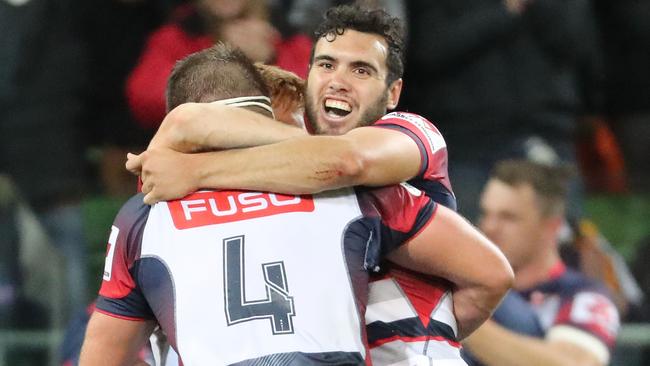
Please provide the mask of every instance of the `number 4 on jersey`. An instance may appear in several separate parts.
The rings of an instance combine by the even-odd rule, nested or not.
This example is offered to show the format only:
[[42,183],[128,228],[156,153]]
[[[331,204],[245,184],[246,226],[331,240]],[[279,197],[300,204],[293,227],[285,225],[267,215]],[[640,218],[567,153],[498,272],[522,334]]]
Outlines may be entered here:
[[293,298],[289,295],[284,263],[281,261],[262,264],[266,293],[266,299],[247,301],[245,294],[246,285],[244,275],[244,236],[223,239],[224,261],[224,289],[226,318],[228,326],[258,319],[267,319],[271,321],[273,335],[294,333],[292,318],[295,314]]

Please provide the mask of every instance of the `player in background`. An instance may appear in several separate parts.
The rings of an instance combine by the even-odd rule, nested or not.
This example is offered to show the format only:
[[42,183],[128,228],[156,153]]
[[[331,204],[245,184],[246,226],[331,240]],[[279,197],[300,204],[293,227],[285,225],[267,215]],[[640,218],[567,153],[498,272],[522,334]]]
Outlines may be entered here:
[[564,223],[568,174],[562,167],[549,166],[525,160],[509,160],[497,164],[483,191],[480,204],[482,212],[480,227],[503,251],[512,265],[516,275],[514,290],[526,300],[537,314],[543,333],[541,338],[515,332],[489,320],[464,342],[471,354],[487,366],[540,365],[589,365],[600,366],[608,364],[619,327],[619,314],[610,296],[602,285],[565,266],[560,257],[558,246],[559,231]]

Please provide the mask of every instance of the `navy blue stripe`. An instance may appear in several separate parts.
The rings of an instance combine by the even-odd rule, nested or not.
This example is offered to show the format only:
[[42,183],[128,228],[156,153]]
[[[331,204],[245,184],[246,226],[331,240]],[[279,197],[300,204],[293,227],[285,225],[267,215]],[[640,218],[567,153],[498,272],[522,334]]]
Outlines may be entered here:
[[150,304],[151,310],[160,325],[163,329],[171,345],[176,347],[176,326],[174,304],[176,303],[173,279],[169,270],[165,263],[156,257],[146,257],[136,261],[137,284],[142,287],[142,292],[148,304]]
[[293,366],[316,365],[336,365],[347,366],[366,365],[361,355],[356,352],[337,352],[311,353],[291,352],[293,353],[283,353],[270,355],[239,362],[230,366]]
[[[382,246],[382,258],[402,244],[410,239],[427,224],[433,215],[437,204],[432,201],[428,201],[419,211],[416,219],[410,230],[407,232],[402,232],[394,229],[382,223],[381,227],[382,243],[392,243],[392,246],[388,245]],[[390,240],[385,240],[384,238],[388,239]]]
[[419,178],[408,181],[408,183],[424,192],[427,196],[437,203],[442,205],[455,211],[457,210],[457,204],[456,199],[452,193],[439,181],[433,180],[427,180]]
[[119,299],[113,299],[99,295],[95,306],[97,309],[119,316],[140,319],[153,319],[154,315],[139,291],[132,291],[126,296]]
[[368,341],[370,345],[378,341],[398,336],[403,337],[440,336],[452,341],[457,341],[452,328],[447,324],[431,319],[426,329],[420,320],[417,316],[388,323],[376,321],[367,325]]

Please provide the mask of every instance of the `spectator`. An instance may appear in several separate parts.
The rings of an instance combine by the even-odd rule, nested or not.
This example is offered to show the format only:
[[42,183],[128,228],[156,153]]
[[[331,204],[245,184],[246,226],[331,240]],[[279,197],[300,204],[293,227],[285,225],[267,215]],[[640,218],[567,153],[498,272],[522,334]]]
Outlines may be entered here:
[[282,40],[279,34],[267,19],[267,6],[263,0],[197,0],[187,5],[177,8],[170,22],[153,32],[142,54],[139,62],[127,80],[127,97],[131,110],[138,121],[145,128],[156,128],[164,118],[165,112],[164,92],[167,79],[175,62],[192,53],[208,47],[220,40],[240,48],[254,61],[273,62],[286,69],[304,77],[306,73],[311,42],[307,37],[299,35]]
[[471,354],[487,365],[503,366],[528,364],[535,359],[537,364],[550,365],[606,365],[609,361],[619,326],[618,311],[603,286],[566,267],[560,257],[558,246],[559,231],[563,227],[567,176],[563,169],[526,161],[502,161],[497,165],[484,190],[481,199],[482,215],[479,226],[503,251],[515,271],[514,291],[526,299],[537,315],[544,336],[540,338],[529,332],[526,336],[519,330],[510,330],[490,319],[467,339],[465,344]]
[[80,199],[85,186],[83,152],[83,146],[79,138],[79,124],[83,109],[82,91],[87,79],[87,60],[85,50],[79,38],[79,0],[30,0],[24,1],[0,2],[0,23],[5,31],[0,32],[0,58],[3,62],[0,72],[0,170],[9,174],[36,212],[54,243],[65,257],[67,270],[65,281],[68,292],[68,309],[82,308],[87,302],[86,248]]
[[[460,211],[471,219],[477,217],[479,192],[493,163],[507,154],[513,144],[526,139],[531,135],[539,135],[548,141],[565,162],[575,161],[572,136],[577,115],[598,104],[597,85],[600,56],[592,10],[588,0],[487,0],[483,1],[447,0],[443,1],[415,1],[409,3],[410,42],[407,55],[406,86],[402,108],[417,111],[438,125],[450,146],[450,176],[455,185]],[[571,207],[570,211],[579,211],[578,207]]]

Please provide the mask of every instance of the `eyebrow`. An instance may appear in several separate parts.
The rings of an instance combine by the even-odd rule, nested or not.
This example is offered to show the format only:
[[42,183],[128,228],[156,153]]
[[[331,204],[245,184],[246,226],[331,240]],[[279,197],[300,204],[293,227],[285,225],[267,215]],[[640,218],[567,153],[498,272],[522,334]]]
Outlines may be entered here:
[[335,61],[337,60],[333,57],[328,55],[319,55],[314,57],[314,62],[323,60],[330,61]]
[[375,67],[369,63],[364,61],[355,61],[351,63],[352,66],[356,68],[357,67],[365,67],[370,69],[376,74],[378,74],[379,73],[376,67]]
[[[376,67],[369,63],[364,61],[353,61],[351,64],[352,67],[365,67],[371,69],[374,73],[378,74],[379,72]],[[338,60],[335,58],[329,55],[319,55],[314,57],[314,62],[321,61],[321,60],[337,62]]]

